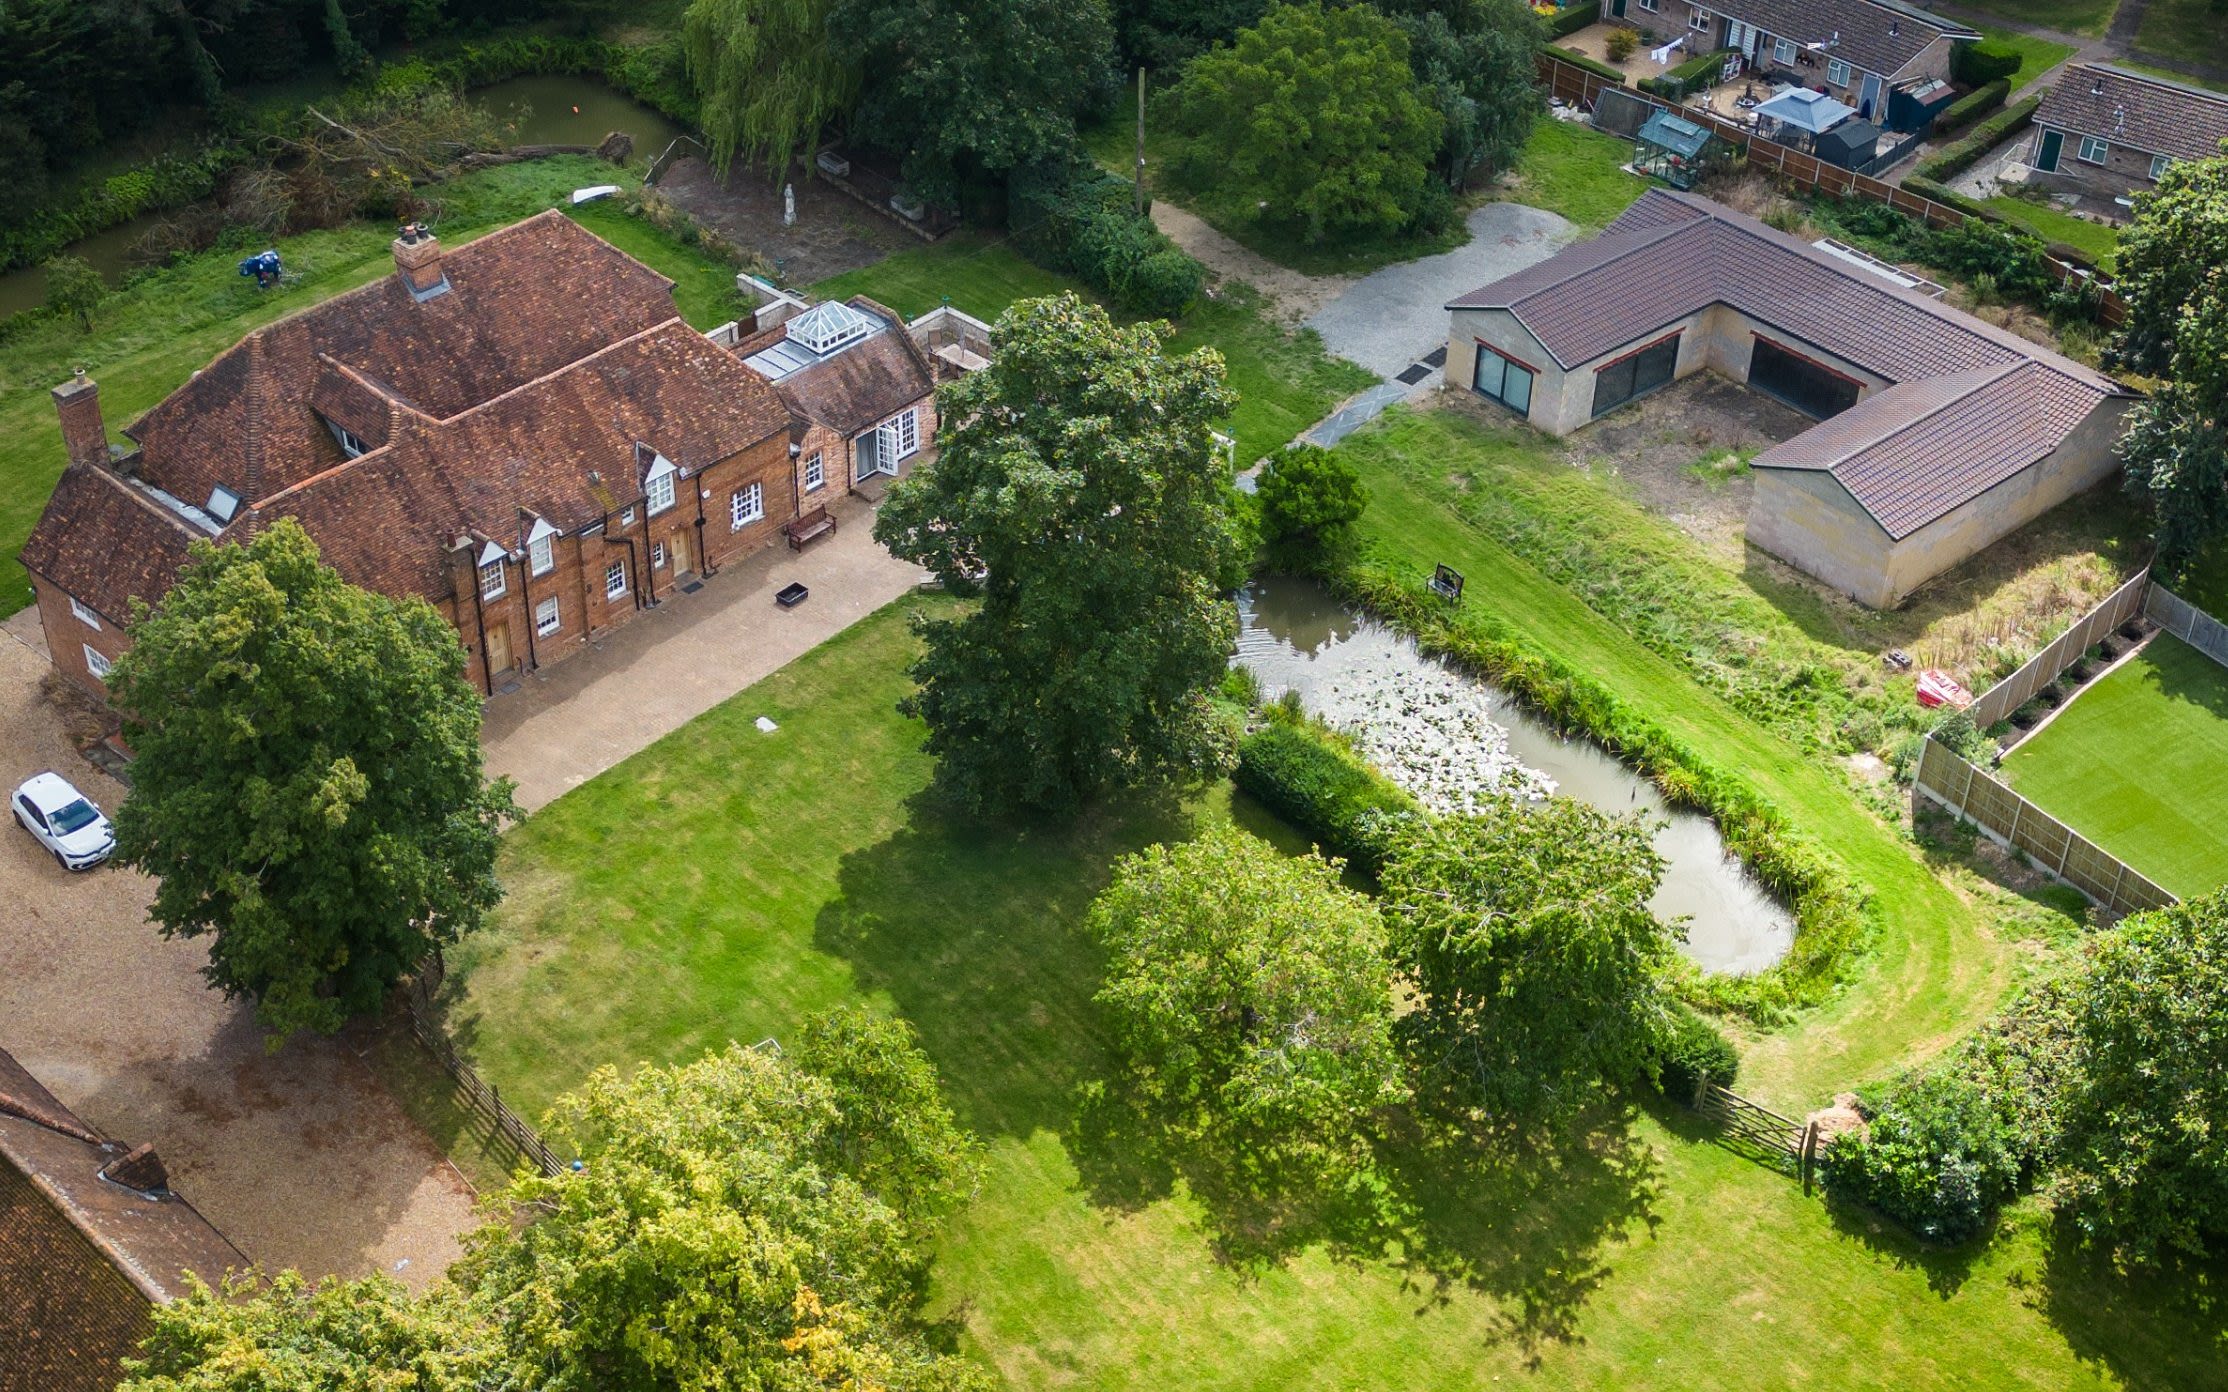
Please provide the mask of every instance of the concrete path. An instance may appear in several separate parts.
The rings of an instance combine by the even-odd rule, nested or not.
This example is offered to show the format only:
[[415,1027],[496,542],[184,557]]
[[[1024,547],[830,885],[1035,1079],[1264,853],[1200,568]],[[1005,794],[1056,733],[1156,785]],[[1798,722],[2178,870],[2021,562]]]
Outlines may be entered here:
[[[776,545],[707,579],[698,593],[673,595],[583,653],[523,680],[522,688],[488,702],[483,739],[488,774],[517,779],[519,803],[531,812],[645,747],[918,585],[926,572],[890,556],[871,536],[873,509],[853,496],[832,505],[840,530],[798,553]],[[811,598],[793,610],[779,609],[771,596],[793,580],[808,585]]]
[[[294,1267],[314,1277],[389,1272],[417,1289],[433,1281],[459,1253],[457,1235],[473,1225],[472,1195],[436,1145],[412,1123],[346,1038],[297,1038],[275,1054],[267,1051],[247,1005],[230,1003],[203,982],[206,954],[200,944],[164,940],[145,922],[153,882],[121,868],[69,875],[10,820],[0,828],[0,978],[0,1044],[91,1125],[125,1144],[153,1143],[177,1189],[251,1259],[270,1268]],[[40,692],[50,667],[43,653],[16,638],[13,621],[0,636],[0,781],[7,789],[42,768],[60,771],[107,809],[116,808],[124,790],[80,758],[63,733],[62,714]]]

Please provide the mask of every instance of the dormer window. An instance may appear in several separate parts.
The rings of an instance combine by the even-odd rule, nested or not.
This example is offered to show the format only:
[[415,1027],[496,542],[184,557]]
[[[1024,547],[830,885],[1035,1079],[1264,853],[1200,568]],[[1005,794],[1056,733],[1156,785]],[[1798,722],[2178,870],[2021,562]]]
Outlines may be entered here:
[[220,484],[213,487],[208,501],[203,510],[221,525],[228,525],[239,509],[241,499],[234,491]]
[[507,593],[506,552],[498,543],[489,542],[479,555],[477,565],[481,598],[485,600],[499,599]]
[[635,447],[637,466],[645,468],[644,487],[648,511],[652,516],[674,507],[678,472],[676,466],[660,452],[646,444],[638,442]]
[[338,423],[328,420],[327,424],[348,459],[358,457],[369,450],[366,442]]
[[531,575],[537,577],[549,574],[554,567],[554,541],[559,534],[557,529],[545,520],[538,518],[528,538],[529,567]]

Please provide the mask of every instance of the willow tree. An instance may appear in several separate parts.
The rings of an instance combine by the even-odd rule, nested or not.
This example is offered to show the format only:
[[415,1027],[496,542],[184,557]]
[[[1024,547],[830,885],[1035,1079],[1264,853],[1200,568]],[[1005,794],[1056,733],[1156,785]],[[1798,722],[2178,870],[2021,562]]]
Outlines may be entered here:
[[725,174],[739,154],[747,162],[765,162],[777,180],[801,145],[808,160],[827,121],[851,109],[860,92],[860,68],[830,44],[827,24],[828,0],[693,0],[683,19],[683,40],[687,67],[701,100],[701,117],[715,165]]

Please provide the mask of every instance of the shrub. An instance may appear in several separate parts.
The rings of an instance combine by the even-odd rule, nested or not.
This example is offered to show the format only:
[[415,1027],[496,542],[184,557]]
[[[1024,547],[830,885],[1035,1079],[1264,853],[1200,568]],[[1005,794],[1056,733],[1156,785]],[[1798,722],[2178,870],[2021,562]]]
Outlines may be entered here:
[[1352,466],[1340,457],[1313,446],[1287,450],[1274,459],[1259,481],[1262,532],[1272,566],[1310,574],[1346,552],[1352,541],[1353,526],[1365,509],[1368,496]]
[[[1974,127],[1959,141],[1931,156],[1916,167],[1913,176],[1937,183],[1954,177],[1969,168],[2015,130],[2027,123],[2040,105],[2040,97],[2030,97],[2005,109]],[[1906,178],[1905,187],[1911,187],[1911,181]]]
[[1192,305],[1204,283],[1204,268],[1134,210],[1134,184],[1079,160],[1039,165],[1017,172],[1009,182],[1007,219],[1014,243],[1026,256],[1049,269],[1072,272],[1127,311],[1158,317],[1177,317]]
[[2017,1137],[1978,1087],[1958,1075],[1938,1072],[1896,1085],[1874,1108],[1869,1135],[1844,1135],[1826,1147],[1819,1158],[1819,1174],[1829,1194],[1879,1210],[1925,1240],[1947,1244],[1961,1243],[1983,1231],[2000,1205],[2015,1193],[2023,1171]]
[[1653,1047],[1659,1087],[1668,1098],[1690,1104],[1705,1082],[1729,1089],[1738,1078],[1739,1056],[1736,1048],[1717,1027],[1685,1003],[1673,1001]]
[[1240,742],[1235,784],[1280,817],[1313,838],[1323,850],[1374,876],[1380,869],[1403,820],[1419,814],[1415,799],[1374,771],[1326,733],[1278,713],[1281,717]]
[[1951,73],[1956,81],[1969,87],[1977,87],[2008,79],[2017,73],[2022,64],[2021,54],[1997,40],[1985,39],[1975,43],[1958,44],[1953,47]]
[[80,256],[62,256],[46,262],[46,306],[51,312],[74,321],[80,329],[89,331],[93,327],[97,308],[107,293],[107,286],[98,272]]
[[1916,251],[1926,261],[1972,283],[1984,275],[1992,277],[1993,292],[2039,305],[2057,288],[2057,280],[2048,267],[2042,241],[2029,234],[1981,219],[1970,218],[1959,224],[1937,228],[1928,233]]
[[1935,120],[1934,133],[1945,136],[1960,130],[2000,107],[2008,97],[2011,85],[2005,80],[1997,80],[1976,88],[1951,104]]
[[1611,31],[1606,42],[1605,51],[1611,62],[1620,64],[1628,60],[1638,48],[1638,39],[1633,30],[1619,27]]

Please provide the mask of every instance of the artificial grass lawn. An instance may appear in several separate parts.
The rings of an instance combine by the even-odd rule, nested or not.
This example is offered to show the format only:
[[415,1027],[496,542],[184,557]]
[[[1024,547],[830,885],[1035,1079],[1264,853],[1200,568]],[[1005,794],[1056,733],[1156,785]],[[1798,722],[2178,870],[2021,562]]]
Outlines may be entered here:
[[[1239,405],[1228,425],[1237,442],[1241,465],[1276,451],[1327,414],[1346,397],[1376,383],[1364,369],[1326,354],[1312,329],[1288,333],[1258,313],[1258,297],[1250,287],[1225,283],[1185,314],[1169,347],[1177,353],[1208,345],[1222,353]],[[1016,299],[1073,290],[1091,299],[1090,291],[1071,279],[1028,262],[1003,241],[976,234],[956,234],[930,246],[900,252],[872,266],[840,274],[812,287],[825,298],[865,293],[909,317],[927,312],[946,299],[968,314],[990,322]]]
[[2180,897],[2196,896],[2228,882],[2228,670],[2171,634],[2159,634],[2140,653],[2079,693],[2047,726],[2017,747],[2004,765],[2010,783],[2036,804]]
[[2228,66],[2228,7],[2215,0],[2149,0],[2134,42],[2135,50],[2158,56],[2178,57],[2219,66]]
[[2113,268],[2117,247],[2117,227],[2073,216],[2056,207],[2017,197],[1998,196],[1985,200],[1988,207],[2006,220],[2025,227],[2049,242],[2062,242],[2081,250],[2107,272]]
[[1632,160],[1630,143],[1573,121],[1558,120],[1542,115],[1514,166],[1514,185],[1500,196],[1557,213],[1586,231],[1605,228],[1649,187],[1649,181],[1621,168]]
[[[1779,1389],[1824,1378],[1913,1389],[2186,1386],[2228,1350],[2182,1295],[2116,1283],[2029,1224],[1977,1256],[1930,1254],[1709,1143],[1684,1113],[1607,1112],[1583,1140],[1486,1157],[1463,1149],[1403,1158],[1394,1183],[1420,1210],[1392,1250],[1308,1248],[1244,1269],[1216,1260],[1217,1213],[1151,1169],[1142,1138],[1095,1129],[1078,1093],[1110,1069],[1092,997],[1101,965],[1078,922],[1117,854],[1231,815],[1290,845],[1222,785],[1171,804],[1110,803],[1066,827],[953,819],[919,799],[930,772],[919,725],[895,713],[913,643],[903,621],[918,599],[887,608],[532,817],[507,837],[501,872],[511,894],[492,927],[454,953],[452,1022],[461,1046],[510,1099],[536,1109],[599,1064],[681,1059],[731,1039],[787,1038],[810,1011],[859,997],[913,1022],[958,1114],[986,1143],[983,1181],[941,1244],[932,1298],[967,1348],[1019,1387],[1470,1388],[1527,1377],[1538,1387]],[[1500,579],[1475,569],[1471,595]]]
[[2053,67],[2071,57],[2076,50],[2072,46],[2039,37],[1984,25],[1976,26],[1988,41],[2018,53],[2022,64],[2010,77],[2011,91],[2015,93]]

